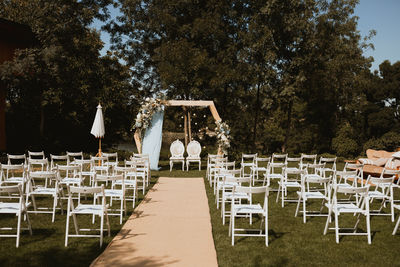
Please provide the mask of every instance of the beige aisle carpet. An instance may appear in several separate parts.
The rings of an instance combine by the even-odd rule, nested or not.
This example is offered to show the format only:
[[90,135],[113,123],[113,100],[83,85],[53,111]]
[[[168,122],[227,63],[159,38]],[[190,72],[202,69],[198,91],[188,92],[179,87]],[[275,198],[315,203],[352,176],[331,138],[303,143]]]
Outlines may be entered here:
[[213,240],[210,215],[204,182],[203,178],[169,178],[161,177],[136,209],[134,214],[129,218],[119,233],[112,241],[103,253],[93,262],[91,266],[162,266],[217,266],[217,258]]

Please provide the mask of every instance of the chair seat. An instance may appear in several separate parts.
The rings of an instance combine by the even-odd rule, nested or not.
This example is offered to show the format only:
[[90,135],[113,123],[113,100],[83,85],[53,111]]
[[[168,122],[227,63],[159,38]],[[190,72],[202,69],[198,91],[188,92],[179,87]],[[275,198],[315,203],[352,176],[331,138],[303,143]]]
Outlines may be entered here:
[[303,198],[306,199],[327,199],[327,197],[323,194],[322,193],[317,191],[313,192],[305,192],[303,193],[298,191],[297,193],[300,197],[301,194]]
[[267,169],[268,168],[262,167],[252,167],[251,169],[254,171],[260,171],[258,172],[262,171],[260,172],[265,171],[266,173]]
[[82,171],[81,174],[83,176],[94,176],[96,173],[93,171]]
[[[365,211],[357,206],[357,205],[350,203],[339,203],[338,202],[337,207],[338,214],[343,213],[360,213],[364,214],[367,212]],[[327,203],[324,205],[328,208],[330,208],[331,205],[332,207],[332,204]],[[332,211],[335,212],[334,208]]]
[[[50,195],[54,195],[56,193],[56,189],[54,188],[53,188],[38,187],[33,190],[35,191],[30,192],[29,195],[36,194]],[[61,189],[57,190],[60,191],[60,190]]]
[[388,199],[390,199],[390,197],[381,192],[377,191],[369,191],[368,194],[369,197],[372,198]]
[[[125,186],[136,186],[136,182],[137,181],[133,180],[126,179],[124,182]],[[122,185],[122,182],[123,181],[119,180],[114,183],[117,185]]]
[[283,178],[283,175],[281,174],[269,174],[265,175],[267,178],[272,179],[279,179]]
[[[18,202],[12,203],[10,203],[0,202],[0,213],[5,214],[18,214],[20,210],[20,205]],[[27,203],[26,206],[27,207],[31,204],[29,203]],[[22,212],[24,212],[24,210],[22,207]]]
[[287,181],[283,182],[279,181],[278,184],[282,186],[291,187],[301,187],[300,183],[296,181]]
[[105,189],[104,192],[105,192],[105,196],[108,197],[121,197],[123,195],[123,191],[119,189]]
[[234,205],[234,212],[237,213],[243,213],[250,214],[248,213],[257,214],[262,214],[265,212],[263,208],[262,208],[260,204],[240,204],[238,205]]
[[[249,201],[250,197],[248,194],[240,192],[237,192],[234,195],[236,200],[237,199],[248,199]],[[232,199],[233,195],[233,192],[224,192],[223,197],[225,200],[230,199]]]
[[22,183],[24,182],[24,178],[22,177],[11,177],[2,182],[7,183]]
[[61,180],[61,184],[65,184],[69,185],[72,184],[78,184],[78,185],[80,184],[82,180],[79,178],[64,178]]
[[299,168],[293,167],[288,167],[287,169],[286,167],[286,172],[289,173],[299,171]]
[[101,215],[103,212],[103,207],[102,205],[84,204],[79,204],[72,212],[71,210],[71,214],[92,214]]
[[170,160],[183,160],[186,158],[182,157],[170,157]]

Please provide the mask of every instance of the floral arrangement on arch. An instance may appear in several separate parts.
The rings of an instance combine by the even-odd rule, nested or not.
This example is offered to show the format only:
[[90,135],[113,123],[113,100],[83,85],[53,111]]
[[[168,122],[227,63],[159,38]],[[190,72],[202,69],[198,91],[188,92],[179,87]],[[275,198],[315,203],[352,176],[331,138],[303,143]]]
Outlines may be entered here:
[[154,114],[155,113],[161,111],[166,102],[165,100],[152,98],[147,97],[142,103],[138,114],[137,115],[134,126],[132,127],[132,131],[133,129],[140,130],[144,130],[148,128],[150,126],[152,118]]
[[217,135],[217,142],[219,146],[224,154],[227,154],[227,152],[230,147],[231,136],[230,135],[230,128],[228,124],[220,120],[215,122],[217,126],[215,130]]

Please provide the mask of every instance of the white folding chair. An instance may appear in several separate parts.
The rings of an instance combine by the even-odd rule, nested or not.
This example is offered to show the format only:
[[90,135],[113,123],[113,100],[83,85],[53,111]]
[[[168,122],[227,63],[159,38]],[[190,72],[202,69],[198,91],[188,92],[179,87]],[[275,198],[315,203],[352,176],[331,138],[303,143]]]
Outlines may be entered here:
[[147,177],[148,173],[147,172],[147,160],[142,158],[131,158],[130,162],[125,160],[125,167],[129,167],[135,169],[134,173],[130,172],[129,176],[135,176],[136,184],[136,185],[138,189],[142,189],[142,193],[144,194],[145,193]]
[[287,197],[289,188],[301,189],[301,180],[304,175],[305,175],[306,171],[303,169],[291,168],[286,168],[288,167],[284,168],[284,174],[280,181],[278,181],[279,186],[276,201],[277,203],[279,199],[279,195],[281,195],[281,202],[282,207],[284,207],[284,203],[287,202],[298,202],[298,199],[290,199]]
[[[267,167],[267,171],[264,175],[263,186],[266,186],[264,185],[271,187],[272,180],[276,179],[279,181],[284,178],[284,171],[286,167],[286,163],[278,162],[269,162]],[[270,189],[272,192],[272,190],[277,191],[277,189]]]
[[[124,175],[120,174],[116,175],[95,175],[95,187],[100,186],[100,183],[111,183],[111,189],[104,189],[104,194],[106,198],[109,197],[110,199],[108,213],[109,216],[114,215],[120,217],[120,224],[122,224],[123,215],[124,211],[126,213],[125,187],[125,182]],[[114,199],[118,199],[120,202],[120,209],[111,209],[112,203]],[[103,196],[100,194],[95,194],[95,198]],[[117,213],[109,213],[111,212],[119,212]]]
[[256,182],[262,182],[265,180],[263,179],[259,179],[260,174],[262,171],[265,175],[267,172],[267,168],[271,158],[269,157],[263,158],[265,157],[256,157],[254,162],[255,162],[254,166],[251,167],[251,171],[252,185],[254,186]]
[[[268,247],[268,198],[269,192],[268,187],[248,187],[238,186],[233,188],[233,192],[231,204],[231,214],[230,221],[229,234],[232,235],[232,246],[234,246],[235,239],[234,241],[235,236],[252,236],[265,237],[265,243]],[[250,225],[251,223],[253,214],[259,214],[262,218],[260,225],[260,229],[244,229],[236,228],[235,222],[235,218],[239,215],[241,216],[246,215],[250,215]],[[236,200],[235,194],[239,194],[244,193],[252,195],[257,194],[264,194],[264,203],[262,207],[260,203],[256,204],[252,202],[252,196],[249,204],[236,203],[235,198]],[[264,219],[265,221],[264,234],[262,228]],[[247,232],[249,232],[256,232],[253,234]]]
[[1,170],[3,179],[1,182],[5,184],[5,185],[10,184],[18,184],[22,186],[22,190],[24,193],[24,188],[26,181],[26,169],[23,163],[19,164],[11,164],[1,165]]
[[285,171],[290,171],[288,172],[295,171],[302,169],[302,162],[301,164],[302,158],[300,157],[286,157],[286,166]]
[[[135,208],[135,204],[137,193],[138,188],[137,185],[137,171],[135,167],[126,167],[119,166],[115,167],[115,174],[120,174],[124,175],[125,180],[124,181],[125,187],[125,191],[132,190],[132,196],[129,196],[126,192],[125,196],[125,200],[128,201],[132,201],[132,207]],[[118,185],[122,185],[122,181],[116,181],[115,184]]]
[[[104,216],[106,219],[107,228],[108,232],[108,236],[110,236],[110,227],[108,215],[107,210],[108,206],[106,203],[106,199],[104,191],[104,184],[100,187],[78,187],[68,186],[68,201],[67,216],[66,225],[65,246],[68,247],[68,239],[71,237],[96,237],[100,238],[100,245],[101,247],[103,242],[104,220]],[[85,215],[100,216],[100,229],[84,229],[78,227],[77,215]],[[75,205],[74,200],[73,194],[83,195],[87,196],[89,194],[93,195],[93,204],[84,204],[84,201],[82,200]],[[69,234],[69,222],[72,215],[72,217],[75,230],[75,234]],[[98,234],[80,234],[80,231],[84,231],[88,232],[97,231],[100,233]],[[101,204],[96,204],[96,198],[101,198]]]
[[182,171],[184,171],[184,167],[185,163],[184,153],[185,149],[183,143],[179,140],[175,140],[171,145],[170,147],[171,157],[169,158],[170,162],[170,171],[172,171],[174,161],[175,162],[181,162],[182,164]]
[[[30,171],[28,174],[28,179],[27,192],[26,203],[28,203],[31,198],[34,209],[33,211],[27,211],[30,213],[48,213],[52,214],[52,222],[54,222],[56,209],[58,205],[58,202],[60,202],[61,211],[63,212],[62,203],[62,197],[63,191],[59,184],[57,173],[53,171]],[[37,196],[45,196],[53,198],[53,208],[45,207],[38,207],[35,198]],[[53,183],[48,182],[48,180],[53,180]]]
[[118,166],[119,162],[118,161],[118,154],[117,152],[109,153],[104,152],[103,151],[102,156],[107,157],[107,161],[104,164],[110,168],[113,173],[115,167]]
[[189,170],[189,166],[190,162],[194,162],[198,163],[199,167],[199,172],[201,169],[201,156],[200,158],[201,150],[201,146],[199,142],[194,140],[193,140],[189,142],[189,143],[186,150],[188,155],[186,158],[186,163],[187,171]]
[[82,179],[85,179],[85,177],[89,177],[89,184],[92,186],[94,182],[94,176],[96,175],[96,171],[94,169],[94,164],[95,166],[94,160],[88,159],[76,159],[69,165],[76,165],[80,167],[80,174],[82,177]]
[[[368,196],[372,203],[376,199],[381,200],[381,204],[379,210],[370,210],[370,216],[376,215],[385,216],[391,216],[392,223],[394,220],[394,209],[393,189],[392,185],[395,177],[394,176],[385,178],[378,177],[374,177],[371,175],[369,175],[365,183],[370,186],[370,190],[368,192]],[[382,211],[387,201],[390,205],[390,214],[384,213]],[[371,190],[371,188],[375,188],[375,190]]]
[[323,170],[324,174],[324,177],[328,177],[330,175],[334,176],[334,175],[336,171],[336,163],[337,159],[336,157],[332,158],[324,157],[321,156],[319,160],[319,164],[325,164],[325,166]]
[[225,190],[230,186],[232,189],[235,184],[230,185],[224,182],[225,178],[228,177],[240,177],[241,173],[241,170],[229,169],[225,167],[226,168],[221,168],[216,176],[216,180],[215,178],[216,183],[214,187],[215,188],[215,192],[216,198],[215,196],[215,201],[217,205],[217,209],[219,209],[219,204],[222,200],[222,198],[220,192],[225,186]]
[[[210,187],[214,187],[215,188],[215,180],[216,176],[221,168],[223,168],[223,167],[228,160],[228,158],[220,157],[215,157],[211,158],[210,159],[210,164],[208,164],[209,172],[209,181]],[[214,190],[214,195],[215,193],[215,189]]]
[[[251,174],[251,169],[255,167],[255,160],[257,157],[257,153],[253,154],[242,154],[241,163],[241,168],[242,172],[241,177],[251,177],[252,173]],[[250,170],[247,173],[246,169]]]
[[[226,217],[230,217],[230,210],[226,210],[226,204],[230,204],[233,198],[233,188],[236,186],[241,186],[245,183],[250,185],[251,179],[248,177],[245,178],[232,176],[225,176],[224,179],[221,191],[222,191],[221,215],[223,222],[224,226],[225,224],[225,219]],[[251,195],[247,193],[240,193],[236,192],[234,201],[237,203],[242,203],[243,200],[250,202],[251,198]],[[236,170],[239,171],[241,170]]]
[[[313,173],[311,174],[307,174],[303,175],[301,182],[301,190],[297,192],[298,196],[299,196],[298,200],[297,209],[296,207],[295,217],[297,217],[299,210],[301,202],[303,206],[302,214],[303,212],[303,222],[306,223],[306,216],[327,216],[327,214],[323,214],[322,210],[324,207],[325,202],[329,202],[330,198],[330,194],[329,185],[331,181],[331,177],[326,178],[317,174]],[[307,211],[306,205],[308,200],[317,200],[322,201],[321,206],[319,211]],[[318,190],[312,189],[311,191],[309,184],[323,185],[323,187]],[[325,164],[320,164],[318,165],[322,166]],[[311,165],[316,165],[315,163]]]
[[[324,235],[328,234],[327,233],[328,229],[335,229],[336,243],[339,243],[339,236],[343,235],[367,235],[368,239],[368,244],[371,244],[370,218],[369,207],[369,196],[368,198],[369,185],[362,187],[343,187],[339,185],[334,186],[333,198],[331,202],[324,204],[328,207],[329,211],[324,231]],[[358,214],[356,222],[354,228],[339,228],[339,215],[348,213],[354,215]],[[360,201],[357,203],[340,202],[337,196],[339,193],[357,195],[359,195]],[[364,215],[366,218],[366,232],[361,233],[357,232],[357,228],[360,221],[360,215]],[[335,228],[329,228],[329,224],[332,219],[332,213],[334,214],[335,224]],[[350,230],[346,232],[339,230]]]
[[[11,231],[16,229],[17,233],[15,234],[1,234],[0,237],[16,237],[16,247],[19,247],[20,238],[20,234],[21,230],[29,230],[30,235],[32,235],[32,230],[30,221],[29,216],[27,212],[27,207],[31,204],[25,202],[24,195],[22,191],[22,185],[16,185],[12,186],[0,186],[0,196],[7,195],[17,195],[18,201],[14,198],[6,198],[10,201],[0,201],[0,214],[14,214],[17,218],[17,228],[5,227],[0,228],[1,231]],[[21,221],[23,215],[25,216],[28,228],[21,228]]]
[[137,168],[137,171],[144,171],[146,176],[146,186],[149,186],[151,174],[150,163],[150,159],[148,154],[133,154],[133,158],[130,159],[142,162],[144,166],[140,167]]
[[57,165],[56,172],[57,170],[58,179],[60,186],[65,186],[70,185],[79,187],[83,185],[84,179],[82,176],[81,171],[81,166],[77,165]]

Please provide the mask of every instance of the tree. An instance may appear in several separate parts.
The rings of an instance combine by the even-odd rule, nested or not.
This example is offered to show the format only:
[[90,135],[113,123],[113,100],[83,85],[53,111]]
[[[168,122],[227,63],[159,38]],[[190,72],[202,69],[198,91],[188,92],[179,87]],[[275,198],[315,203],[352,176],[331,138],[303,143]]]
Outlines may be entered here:
[[108,119],[107,112],[121,115],[131,108],[129,104],[129,96],[135,94],[135,89],[130,80],[129,69],[121,65],[118,59],[111,54],[101,57],[99,52],[103,45],[97,32],[90,26],[94,19],[106,20],[108,16],[107,6],[113,2],[109,0],[83,1],[68,0],[60,1],[40,1],[13,0],[1,2],[0,7],[0,16],[30,26],[38,41],[38,45],[33,48],[18,51],[15,59],[2,65],[0,70],[1,78],[6,84],[8,88],[7,98],[10,104],[7,115],[9,121],[13,121],[14,128],[8,128],[9,141],[13,144],[14,150],[23,150],[30,146],[63,150],[67,147],[71,149],[83,149],[88,148],[90,137],[89,132],[97,103],[102,102],[105,112],[106,124],[110,130],[108,136],[115,138],[121,128],[128,128],[131,121],[126,116],[122,116],[126,121]]

